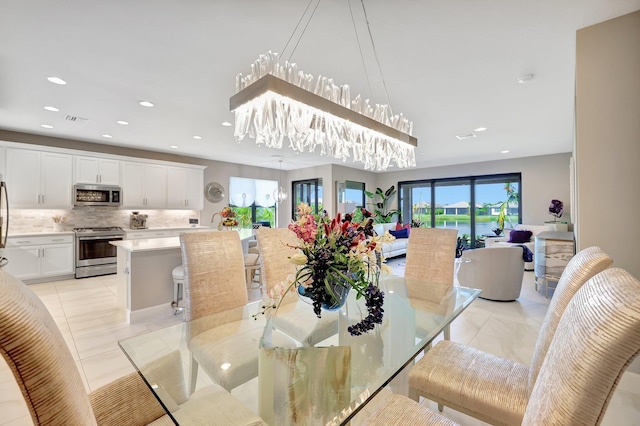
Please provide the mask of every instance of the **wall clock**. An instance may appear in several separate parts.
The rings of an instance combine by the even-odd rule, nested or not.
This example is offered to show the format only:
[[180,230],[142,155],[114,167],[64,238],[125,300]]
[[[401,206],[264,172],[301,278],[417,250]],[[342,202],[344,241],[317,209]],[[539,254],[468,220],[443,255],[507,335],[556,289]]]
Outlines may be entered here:
[[216,182],[210,182],[205,186],[204,191],[205,198],[212,203],[217,203],[223,200],[225,196],[225,192],[223,187],[220,183]]

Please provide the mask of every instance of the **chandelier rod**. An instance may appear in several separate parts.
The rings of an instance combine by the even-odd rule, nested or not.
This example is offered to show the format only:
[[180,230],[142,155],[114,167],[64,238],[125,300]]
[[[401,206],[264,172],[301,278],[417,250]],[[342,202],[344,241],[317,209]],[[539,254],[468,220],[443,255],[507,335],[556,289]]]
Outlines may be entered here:
[[367,67],[365,62],[363,53],[358,33],[352,8],[349,0],[347,0],[351,17],[353,27],[361,59],[361,60],[365,75],[369,91],[369,97],[373,99],[373,93],[369,76],[367,71]]

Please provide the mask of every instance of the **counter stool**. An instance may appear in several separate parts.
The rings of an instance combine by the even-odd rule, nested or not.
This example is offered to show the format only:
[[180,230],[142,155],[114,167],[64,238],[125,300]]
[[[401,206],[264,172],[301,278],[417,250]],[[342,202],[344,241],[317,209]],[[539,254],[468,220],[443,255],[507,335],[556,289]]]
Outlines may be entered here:
[[[244,262],[246,277],[247,288],[255,288],[251,285],[254,281],[255,273],[259,270],[260,266],[259,261],[259,255],[254,253],[249,253],[244,255]],[[262,291],[260,284],[258,284],[258,288]]]
[[184,276],[184,268],[181,264],[173,269],[172,274],[173,281],[174,285],[173,294],[173,300],[170,305],[174,308],[174,316],[179,312],[184,311],[184,307],[180,306],[180,302],[183,300]]

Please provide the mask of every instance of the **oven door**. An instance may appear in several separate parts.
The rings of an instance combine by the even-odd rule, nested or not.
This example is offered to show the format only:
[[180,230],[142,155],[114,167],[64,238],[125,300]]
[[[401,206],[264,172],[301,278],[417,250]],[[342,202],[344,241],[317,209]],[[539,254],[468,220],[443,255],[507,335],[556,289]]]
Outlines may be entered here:
[[78,236],[76,239],[76,267],[78,267],[116,263],[117,257],[117,247],[109,244],[109,241],[123,240],[123,236]]

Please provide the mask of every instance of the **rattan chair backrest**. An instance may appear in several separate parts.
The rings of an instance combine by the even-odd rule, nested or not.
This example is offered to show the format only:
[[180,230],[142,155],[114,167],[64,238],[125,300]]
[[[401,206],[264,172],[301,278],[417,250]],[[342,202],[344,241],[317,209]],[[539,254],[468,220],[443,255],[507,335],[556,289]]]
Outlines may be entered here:
[[598,247],[593,246],[585,249],[577,253],[569,262],[563,272],[555,290],[538,337],[529,371],[529,378],[528,382],[529,392],[533,390],[538,374],[562,316],[567,306],[576,293],[590,278],[611,266],[613,261],[607,254]]
[[212,231],[207,232],[181,233],[180,238],[185,278],[184,289],[185,297],[185,320],[191,321],[205,316],[243,306],[248,303],[246,284],[243,252],[239,234],[233,231]]
[[596,275],[580,288],[569,303],[561,319],[541,368],[526,409],[522,425],[596,425],[600,423],[617,384],[626,368],[640,352],[640,282],[622,268],[610,268]]
[[89,399],[72,356],[62,335],[47,309],[37,295],[22,282],[0,269],[0,352],[10,368],[20,388],[35,425],[95,425],[96,421]]
[[[296,274],[296,266],[290,262],[289,258],[300,251],[296,248],[300,242],[295,233],[287,228],[270,228],[262,227],[256,230],[256,236],[260,253],[261,272],[261,276],[263,288],[270,290],[277,284],[287,280],[289,276]],[[283,302],[297,301],[297,297],[287,297]]]
[[407,247],[405,271],[404,276],[408,278],[417,278],[426,279],[433,283],[449,284],[453,285],[454,271],[455,252],[457,240],[457,230],[453,229],[425,228],[412,228],[410,233]]

